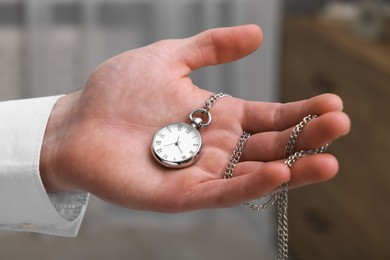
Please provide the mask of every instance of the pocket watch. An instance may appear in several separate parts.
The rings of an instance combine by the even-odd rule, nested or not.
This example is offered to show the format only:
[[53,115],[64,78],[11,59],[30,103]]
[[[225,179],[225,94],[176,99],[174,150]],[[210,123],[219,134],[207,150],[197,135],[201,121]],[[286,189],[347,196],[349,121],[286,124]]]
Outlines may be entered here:
[[[158,162],[164,166],[171,168],[182,168],[191,165],[198,159],[202,146],[202,138],[200,132],[197,130],[201,127],[207,127],[211,121],[211,114],[205,109],[196,109],[189,114],[190,123],[178,122],[169,124],[157,130],[153,138],[151,147],[153,156]],[[206,123],[202,123],[203,121],[201,117],[196,117],[197,114],[204,114],[207,119]]]
[[179,122],[169,124],[157,130],[152,140],[151,149],[153,157],[162,165],[169,168],[181,168],[189,166],[196,162],[200,154],[202,146],[202,138],[198,128],[206,128],[211,122],[212,118],[209,111],[214,104],[221,98],[226,97],[231,97],[230,95],[223,93],[216,93],[207,99],[203,107],[194,110],[188,115],[189,123]]

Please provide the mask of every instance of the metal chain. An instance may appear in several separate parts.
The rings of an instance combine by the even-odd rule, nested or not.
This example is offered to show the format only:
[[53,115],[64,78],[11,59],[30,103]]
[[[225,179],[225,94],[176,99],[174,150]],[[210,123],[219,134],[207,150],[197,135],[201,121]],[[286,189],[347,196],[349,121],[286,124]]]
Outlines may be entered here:
[[283,183],[280,187],[278,192],[277,201],[277,260],[288,260],[288,213],[287,215],[288,209],[288,183]]
[[307,123],[311,120],[317,117],[317,115],[309,115],[305,117],[304,117],[302,121],[294,127],[294,128],[291,134],[285,149],[285,154],[284,152],[285,158],[287,158],[293,154],[296,146],[299,134],[300,134]]
[[232,97],[228,94],[222,93],[216,93],[214,94],[207,100],[206,101],[203,108],[208,111],[218,100],[224,97]]
[[[277,260],[288,260],[288,213],[287,215],[288,207],[288,183],[283,183],[275,193],[271,194],[269,199],[265,203],[259,204],[248,202],[243,203],[253,210],[263,210],[268,208],[277,201],[277,243],[278,241],[277,247],[278,249]],[[314,115],[308,115],[298,124],[294,128],[289,138],[285,151],[285,158],[287,158],[284,164],[290,167],[298,160],[303,157],[311,155],[325,152],[330,144],[327,144],[317,149],[309,150],[303,150],[295,152],[297,142],[299,136],[308,122],[318,116]],[[241,157],[243,149],[247,140],[249,139],[250,135],[249,133],[243,132],[235,148],[225,171],[224,179],[233,178],[234,170]]]
[[228,164],[226,167],[226,170],[224,176],[225,179],[232,178],[234,173],[234,170],[241,157],[242,153],[242,151],[246,142],[250,136],[250,134],[244,131],[241,135],[239,141],[232,154]]
[[[288,260],[288,183],[283,183],[276,192],[272,193],[267,201],[261,204],[256,204],[249,202],[243,203],[253,210],[263,210],[268,208],[276,202],[277,202],[277,249],[278,252],[277,257],[278,260]],[[330,144],[327,144],[317,149],[309,150],[303,150],[295,152],[297,142],[299,136],[308,122],[318,116],[314,115],[308,115],[298,124],[294,128],[290,136],[285,149],[285,158],[288,159],[283,163],[290,167],[298,160],[303,157],[311,155],[325,152]],[[250,134],[244,131],[241,135],[239,140],[232,154],[224,174],[224,179],[232,178],[234,174],[234,171],[242,155],[242,152],[245,145],[250,136]],[[220,99],[224,97],[231,97],[230,95],[223,93],[215,93],[206,101],[203,108],[207,111]]]
[[[280,186],[278,193],[277,208],[278,213],[277,222],[278,228],[277,226],[278,254],[278,259],[288,259],[288,185],[289,184],[285,183]],[[303,129],[310,120],[315,119],[318,115],[308,115],[298,124],[294,128],[289,138],[287,145],[285,149],[285,157],[288,159],[283,163],[290,167],[298,160],[303,157],[308,156],[315,154],[324,153],[330,144],[326,144],[320,148],[309,150],[303,150],[295,152],[298,139],[299,136],[303,130]]]

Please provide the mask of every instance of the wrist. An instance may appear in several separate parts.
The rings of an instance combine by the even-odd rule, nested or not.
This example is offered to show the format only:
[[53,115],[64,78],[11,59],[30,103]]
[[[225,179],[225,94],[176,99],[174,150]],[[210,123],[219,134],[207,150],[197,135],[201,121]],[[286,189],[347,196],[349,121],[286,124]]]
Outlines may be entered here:
[[39,170],[40,168],[40,175],[44,186],[47,192],[59,192],[72,190],[72,187],[66,181],[66,176],[62,176],[62,172],[57,165],[61,157],[60,154],[60,148],[66,134],[71,118],[72,109],[79,98],[81,92],[76,92],[62,97],[57,101],[50,114],[44,135],[41,149]]

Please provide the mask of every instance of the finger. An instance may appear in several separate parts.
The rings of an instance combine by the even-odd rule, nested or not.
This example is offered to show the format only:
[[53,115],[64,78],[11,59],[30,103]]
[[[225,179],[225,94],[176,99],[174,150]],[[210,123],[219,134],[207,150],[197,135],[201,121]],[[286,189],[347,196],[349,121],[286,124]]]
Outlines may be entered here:
[[297,151],[302,150],[316,149],[322,146],[335,140],[340,137],[345,135],[349,133],[350,127],[350,119],[345,113],[341,112],[329,112],[311,121],[307,125],[307,130],[303,130],[302,134],[298,138],[296,149]]
[[243,129],[249,132],[254,133],[266,131],[281,131],[289,128],[297,124],[307,115],[312,114],[320,115],[332,111],[341,111],[343,108],[343,102],[337,95],[331,94],[323,94],[306,100],[288,103],[284,104],[272,103],[250,102],[246,102],[244,106],[244,112],[242,126],[243,124]]
[[[290,179],[288,183],[290,188],[295,188],[310,184],[326,181],[334,177],[337,173],[339,169],[339,165],[337,159],[333,155],[324,153],[325,154],[317,154],[301,158],[292,165],[291,170],[291,174]],[[233,178],[240,177],[254,173],[256,169],[260,169],[270,163],[255,162],[252,161],[248,162],[242,162],[238,164],[236,168],[234,173]],[[278,163],[282,164],[285,160],[279,160],[278,162],[274,162],[274,164]],[[272,192],[273,190],[269,191]]]
[[339,169],[339,165],[337,159],[333,155],[329,154],[317,154],[315,155],[308,156],[300,159],[292,166],[291,171],[291,178],[289,184],[289,188],[295,188],[315,183],[327,181],[337,175]]
[[249,200],[264,196],[270,193],[283,183],[288,181],[290,177],[290,171],[287,166],[281,163],[265,163],[253,170],[252,172],[228,179],[219,179],[212,181],[205,182],[199,185],[197,190],[187,197],[193,199],[187,202],[187,208],[196,209],[205,208],[226,207],[230,207]]
[[184,61],[184,65],[188,68],[189,72],[205,66],[225,63],[237,60],[248,55],[257,49],[261,44],[263,37],[261,29],[256,25],[245,25],[235,27],[221,28],[208,30],[192,37],[185,39],[184,47],[182,50],[180,60]]
[[[306,125],[301,133],[298,137],[296,148],[297,151],[315,149],[333,141],[342,136],[346,135],[349,131],[350,125],[350,121],[347,115],[342,112],[329,112],[312,120]],[[288,130],[282,131],[265,132],[253,135],[249,138],[244,148],[242,157],[241,158],[242,161],[272,161],[284,158],[284,152],[293,128],[289,128]]]

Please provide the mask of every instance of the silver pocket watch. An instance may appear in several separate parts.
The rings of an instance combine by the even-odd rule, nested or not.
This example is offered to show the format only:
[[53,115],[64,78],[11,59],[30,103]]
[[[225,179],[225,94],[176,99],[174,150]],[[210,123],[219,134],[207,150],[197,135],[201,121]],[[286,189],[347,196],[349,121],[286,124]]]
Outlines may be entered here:
[[[205,109],[201,108],[193,111],[189,114],[190,123],[178,122],[169,124],[157,130],[153,138],[151,148],[153,156],[159,163],[166,167],[173,168],[181,168],[186,167],[194,163],[199,157],[202,146],[202,138],[200,133],[197,129],[207,127],[211,122],[211,114]],[[196,117],[197,114],[204,114],[207,120],[204,124],[201,117]]]

